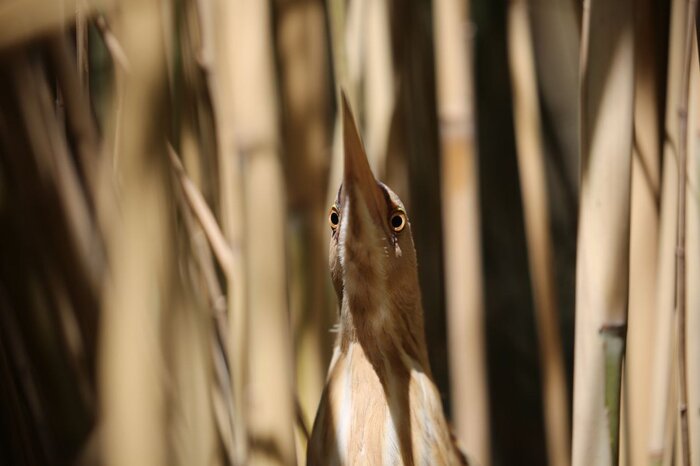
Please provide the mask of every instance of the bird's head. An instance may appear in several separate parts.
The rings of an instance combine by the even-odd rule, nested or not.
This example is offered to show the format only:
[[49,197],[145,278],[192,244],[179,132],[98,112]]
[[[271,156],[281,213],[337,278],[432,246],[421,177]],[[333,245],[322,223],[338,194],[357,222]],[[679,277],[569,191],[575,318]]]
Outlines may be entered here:
[[336,199],[329,212],[329,221],[332,232],[330,247],[330,266],[332,279],[341,307],[341,314],[353,314],[353,320],[357,326],[359,317],[364,323],[381,323],[390,320],[405,320],[407,316],[401,314],[420,315],[420,291],[418,286],[416,257],[409,220],[403,204],[396,194],[384,184],[376,180],[372,172],[348,103],[343,94],[342,104],[344,151],[344,169],[343,180]]

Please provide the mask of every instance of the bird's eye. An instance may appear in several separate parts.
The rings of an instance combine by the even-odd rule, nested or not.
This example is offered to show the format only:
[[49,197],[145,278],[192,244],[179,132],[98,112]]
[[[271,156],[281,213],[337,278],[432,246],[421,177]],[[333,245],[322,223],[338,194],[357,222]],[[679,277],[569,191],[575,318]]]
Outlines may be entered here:
[[401,210],[395,210],[391,215],[390,219],[390,223],[391,227],[394,232],[401,232],[405,228],[407,221],[406,214]]
[[339,223],[339,214],[338,210],[336,206],[333,206],[330,211],[328,220],[331,227],[334,230],[338,227]]

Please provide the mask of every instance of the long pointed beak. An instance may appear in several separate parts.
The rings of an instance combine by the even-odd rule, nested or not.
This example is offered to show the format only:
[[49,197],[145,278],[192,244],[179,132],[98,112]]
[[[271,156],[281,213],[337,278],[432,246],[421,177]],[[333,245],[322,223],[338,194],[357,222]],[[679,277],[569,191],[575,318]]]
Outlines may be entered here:
[[364,204],[377,227],[382,228],[385,207],[384,195],[372,172],[345,93],[342,91],[342,112],[344,151],[343,195],[349,200],[350,208],[349,216],[352,222],[359,221],[361,217],[359,214]]

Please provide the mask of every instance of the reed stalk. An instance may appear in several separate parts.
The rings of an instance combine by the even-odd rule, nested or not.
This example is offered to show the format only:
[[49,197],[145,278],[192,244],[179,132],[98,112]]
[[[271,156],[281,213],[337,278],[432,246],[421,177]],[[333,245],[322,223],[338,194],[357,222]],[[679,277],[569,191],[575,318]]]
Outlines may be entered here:
[[636,466],[647,465],[647,444],[649,435],[652,373],[649,361],[653,360],[655,329],[657,318],[656,306],[657,250],[659,234],[660,169],[662,141],[659,132],[663,116],[659,101],[661,92],[658,69],[660,60],[656,45],[661,35],[655,20],[660,8],[656,2],[646,1],[635,4],[635,108],[634,113],[635,143],[633,148],[631,193],[630,232],[630,273],[627,348],[624,365],[623,383],[622,450],[621,463]]
[[700,125],[700,64],[698,60],[697,42],[692,53],[691,74],[691,80],[688,120],[690,127],[688,134],[688,175],[686,196],[688,201],[687,210],[687,272],[686,281],[689,285],[686,290],[687,294],[687,353],[688,363],[687,367],[688,381],[688,428],[690,443],[690,465],[697,466],[700,462],[700,403],[700,370],[698,370],[698,361],[700,361],[700,341],[694,337],[700,333],[700,288],[691,284],[700,283]]
[[362,114],[358,96],[360,58],[359,54],[362,35],[362,28],[361,7],[365,0],[360,0],[349,2],[342,0],[327,0],[327,4],[330,41],[334,80],[335,110],[331,158],[326,200],[329,205],[333,202],[342,178],[342,166],[343,154],[341,112],[341,90],[344,92],[358,119],[358,123],[362,129],[361,120]]
[[570,460],[568,404],[558,313],[556,301],[549,214],[537,83],[527,0],[512,0],[509,5],[508,18],[509,57],[510,64],[518,163],[522,194],[524,217],[537,326],[543,390],[545,426],[549,464],[553,466],[567,466]]
[[[172,291],[173,297],[172,315],[164,325],[166,336],[165,342],[169,381],[172,389],[168,390],[167,445],[170,463],[177,465],[212,463],[231,464],[232,440],[232,410],[229,367],[225,344],[227,327],[225,299],[220,288],[211,251],[201,227],[184,198],[180,182],[175,178],[173,196],[181,221],[175,228],[179,236],[177,258],[181,271],[181,285]],[[198,135],[192,131],[189,119],[183,118],[180,129],[180,149],[192,172],[196,172],[191,166],[203,159],[197,143]],[[188,92],[184,90],[176,95],[176,105],[187,101]],[[207,177],[198,176],[198,186],[190,181],[192,187],[205,186],[211,180]],[[172,148],[168,146],[168,154],[174,156]],[[186,177],[182,172],[178,178]]]
[[677,386],[673,376],[674,357],[676,345],[674,328],[677,324],[675,309],[675,254],[678,213],[678,170],[677,153],[680,143],[679,121],[677,111],[680,107],[680,88],[683,64],[686,16],[686,0],[672,0],[671,5],[668,51],[665,127],[666,138],[664,144],[661,188],[660,221],[658,252],[658,264],[656,286],[656,332],[654,340],[654,350],[648,447],[648,465],[669,465],[673,454],[673,440],[676,421],[675,410],[670,403],[675,404]]
[[677,222],[675,291],[676,311],[678,315],[678,330],[679,398],[678,410],[680,421],[680,433],[681,445],[680,457],[682,466],[689,466],[691,457],[688,427],[688,401],[686,323],[687,318],[686,269],[687,181],[688,116],[689,94],[693,46],[696,40],[695,27],[697,0],[689,0],[686,11],[686,25],[684,45],[684,53],[678,113],[679,146],[678,155],[678,213]]
[[591,0],[585,3],[581,63],[581,161],[582,170],[576,274],[576,323],[572,465],[618,465],[620,397],[620,382],[626,330],[629,265],[629,226],[634,84],[634,22],[631,14],[632,2],[610,2]]
[[453,408],[456,431],[466,450],[478,463],[487,466],[490,462],[487,380],[485,362],[483,295],[477,165],[472,85],[471,41],[465,39],[469,8],[468,3],[451,0],[439,0],[434,3],[434,15],[437,103],[441,144],[443,224],[448,331]]
[[365,111],[365,129],[363,138],[370,163],[376,176],[380,179],[385,179],[389,133],[395,107],[396,93],[394,86],[395,76],[393,67],[390,20],[388,0],[376,0],[367,2],[364,22],[365,26],[363,56],[364,64],[361,68],[363,89],[363,107]]
[[234,411],[233,441],[234,447],[234,466],[248,464],[248,443],[247,394],[249,358],[249,313],[247,259],[244,251],[246,246],[242,159],[234,124],[235,48],[224,45],[238,43],[236,16],[236,5],[227,0],[222,0],[212,3],[198,0],[197,4],[201,20],[202,46],[199,58],[207,79],[212,101],[216,131],[217,163],[219,171],[219,204],[222,229],[232,254],[232,272],[226,276],[227,307],[229,312],[229,340],[227,344],[231,357],[231,371]]
[[[215,381],[211,388],[211,396],[219,435],[228,464],[236,464],[234,434],[236,427],[230,369],[230,357],[228,353],[229,331],[227,300],[218,280],[212,252],[218,248],[227,248],[223,234],[213,219],[213,215],[204,201],[201,193],[187,176],[174,150],[169,145],[168,153],[181,189],[177,197],[182,210],[185,229],[190,240],[193,260],[200,272],[205,289],[212,331],[208,336],[209,360],[212,367]],[[217,257],[220,266],[230,275],[232,264],[224,265],[221,257],[232,258],[229,250],[222,255],[221,250]]]
[[292,464],[296,461],[293,428],[295,419],[292,362],[292,346],[287,303],[286,260],[284,237],[286,221],[284,205],[284,183],[279,144],[277,96],[271,38],[271,18],[267,3],[254,0],[238,0],[231,3],[231,44],[249,44],[230,56],[231,119],[236,132],[242,167],[245,249],[249,341],[246,415],[250,445],[249,464]]
[[120,218],[114,222],[107,242],[112,274],[103,296],[104,303],[101,333],[100,372],[101,407],[103,428],[102,449],[104,462],[108,465],[167,464],[165,411],[164,372],[161,324],[166,320],[172,288],[172,218],[166,206],[170,197],[166,175],[164,136],[166,73],[162,35],[161,13],[156,1],[123,2],[117,29],[119,38],[132,65],[131,73],[125,83],[124,106],[124,120],[116,136],[120,142]]

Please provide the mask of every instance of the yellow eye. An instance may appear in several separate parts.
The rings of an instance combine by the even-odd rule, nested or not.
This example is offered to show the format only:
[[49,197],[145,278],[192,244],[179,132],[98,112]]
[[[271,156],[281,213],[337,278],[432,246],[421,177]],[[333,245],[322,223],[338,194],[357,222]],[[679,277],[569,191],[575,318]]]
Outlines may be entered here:
[[407,223],[406,213],[402,210],[395,210],[391,215],[390,219],[390,223],[391,227],[394,232],[401,232],[405,227]]
[[331,227],[334,230],[338,227],[339,223],[339,214],[338,210],[336,206],[333,206],[330,211],[328,219]]

